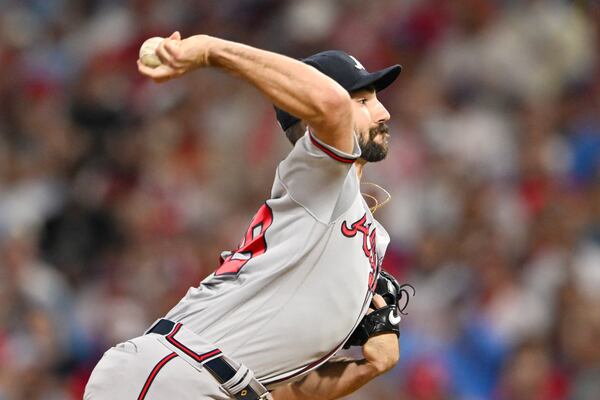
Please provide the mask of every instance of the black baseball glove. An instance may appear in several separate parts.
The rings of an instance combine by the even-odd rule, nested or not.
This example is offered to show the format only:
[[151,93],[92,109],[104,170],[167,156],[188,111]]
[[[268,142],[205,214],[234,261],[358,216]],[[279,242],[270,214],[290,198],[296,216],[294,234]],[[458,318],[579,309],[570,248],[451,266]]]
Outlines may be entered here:
[[344,349],[354,346],[363,346],[370,337],[378,334],[394,332],[399,337],[399,325],[401,318],[400,314],[405,315],[404,311],[408,305],[410,294],[407,289],[411,289],[413,297],[415,293],[414,287],[409,284],[400,285],[396,279],[390,274],[383,270],[381,270],[376,286],[375,293],[381,295],[385,301],[387,305],[370,313],[365,315],[345,344]]

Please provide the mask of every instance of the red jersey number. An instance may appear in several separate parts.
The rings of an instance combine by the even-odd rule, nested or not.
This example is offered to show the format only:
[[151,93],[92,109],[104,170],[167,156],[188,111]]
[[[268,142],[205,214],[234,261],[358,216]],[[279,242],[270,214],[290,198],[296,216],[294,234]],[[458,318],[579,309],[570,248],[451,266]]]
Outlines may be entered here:
[[223,275],[238,274],[241,269],[252,258],[265,253],[267,246],[264,236],[265,233],[272,223],[273,217],[272,211],[267,204],[263,204],[251,221],[250,225],[237,250],[230,255],[224,258],[222,263],[215,272],[215,275]]

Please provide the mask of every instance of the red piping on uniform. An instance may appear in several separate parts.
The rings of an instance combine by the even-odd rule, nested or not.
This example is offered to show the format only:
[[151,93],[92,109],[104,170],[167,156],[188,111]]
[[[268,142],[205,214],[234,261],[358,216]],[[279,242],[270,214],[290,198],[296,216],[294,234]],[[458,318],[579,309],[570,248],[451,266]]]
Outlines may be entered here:
[[309,136],[313,144],[321,150],[332,158],[338,161],[345,163],[353,163],[357,160],[353,158],[348,158],[338,155],[320,143],[314,138],[312,133],[309,133]]
[[342,347],[345,341],[338,346],[328,354],[316,361],[302,368],[298,371],[288,376],[272,381],[267,380],[264,382],[270,385],[285,381],[290,379],[312,369],[316,366],[322,363],[328,359],[336,352]]
[[181,323],[178,323],[170,334],[166,336],[167,340],[176,347],[192,358],[196,361],[200,363],[210,358],[221,354],[221,349],[215,349],[209,352],[203,354],[199,354],[193,351],[178,341],[174,338],[175,334],[179,331],[182,325]]
[[138,400],[143,400],[145,397],[153,381],[156,377],[159,371],[170,361],[178,355],[174,352],[168,355],[159,361],[153,369],[147,379],[137,399]]

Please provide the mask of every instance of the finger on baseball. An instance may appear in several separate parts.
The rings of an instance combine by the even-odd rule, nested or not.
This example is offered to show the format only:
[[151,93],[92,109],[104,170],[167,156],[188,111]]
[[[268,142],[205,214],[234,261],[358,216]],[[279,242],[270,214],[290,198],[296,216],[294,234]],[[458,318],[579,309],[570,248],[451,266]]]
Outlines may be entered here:
[[158,46],[155,51],[155,53],[159,58],[162,64],[164,65],[168,65],[171,63],[172,59],[171,55],[166,51],[165,44],[170,40],[168,39],[164,39]]
[[152,68],[145,65],[139,60],[137,62],[138,67],[138,71],[142,74],[155,80],[156,81],[163,81],[166,79],[170,79],[173,75],[173,70],[167,66],[161,65],[155,68]]
[[179,47],[179,43],[173,40],[167,40],[164,44],[164,48],[171,58],[173,64],[179,64],[181,56],[181,50]]
[[151,76],[151,73],[153,69],[144,65],[141,61],[142,60],[138,59],[137,62],[138,71],[143,75],[147,76]]
[[378,309],[386,306],[387,304],[381,295],[377,294],[376,293],[373,297],[372,302],[373,305]]
[[179,31],[174,31],[169,37],[169,39],[177,40],[181,40],[181,36]]
[[140,59],[137,60],[138,71],[142,74],[149,77],[154,77],[155,73],[156,73],[155,68],[152,68],[147,66],[142,63]]

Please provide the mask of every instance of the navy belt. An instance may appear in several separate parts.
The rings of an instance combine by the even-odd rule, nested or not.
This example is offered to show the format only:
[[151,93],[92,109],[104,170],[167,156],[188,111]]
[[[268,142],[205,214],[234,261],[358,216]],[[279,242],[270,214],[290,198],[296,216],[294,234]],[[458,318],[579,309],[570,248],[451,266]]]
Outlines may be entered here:
[[[220,356],[219,357],[211,359],[203,363],[203,367],[207,369],[220,384],[223,384],[233,378],[236,373],[236,369]],[[164,336],[170,334],[177,323],[166,319],[160,319],[153,327],[145,333],[156,333]],[[260,400],[261,398],[251,386],[249,384],[233,396],[239,400]]]

